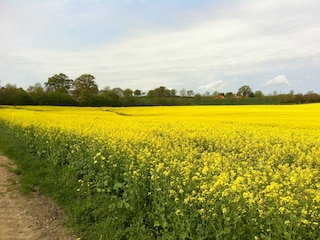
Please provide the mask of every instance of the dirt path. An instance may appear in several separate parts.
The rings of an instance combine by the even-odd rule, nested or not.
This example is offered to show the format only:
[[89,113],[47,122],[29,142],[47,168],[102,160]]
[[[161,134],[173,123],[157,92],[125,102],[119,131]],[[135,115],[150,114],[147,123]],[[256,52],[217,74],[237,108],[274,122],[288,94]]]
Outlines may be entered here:
[[18,189],[18,181],[17,177],[11,170],[15,168],[14,163],[9,159],[3,156],[0,156],[0,239],[3,240],[56,240],[75,240],[78,238],[73,235],[61,224],[63,217],[63,213],[49,199],[38,193],[33,193],[31,197],[21,195]]

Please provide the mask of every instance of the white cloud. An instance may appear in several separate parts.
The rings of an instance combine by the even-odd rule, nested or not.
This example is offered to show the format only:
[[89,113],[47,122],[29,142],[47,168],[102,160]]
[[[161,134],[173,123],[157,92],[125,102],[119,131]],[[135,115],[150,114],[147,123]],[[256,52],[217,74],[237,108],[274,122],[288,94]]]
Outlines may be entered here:
[[[125,11],[117,5],[109,8],[99,5],[100,11],[97,15],[95,5],[91,5],[90,11],[83,11],[70,1],[63,1],[70,8],[65,9],[63,4],[39,6],[35,14],[29,9],[23,18],[18,17],[22,8],[15,14],[8,14],[3,25],[15,23],[18,27],[7,27],[6,39],[0,39],[0,43],[5,46],[0,52],[0,77],[4,82],[8,75],[13,78],[17,69],[20,73],[15,81],[21,78],[27,72],[34,76],[30,81],[30,85],[38,81],[43,82],[54,74],[62,72],[73,78],[85,73],[93,74],[101,87],[108,85],[112,87],[145,87],[150,89],[161,85],[191,89],[198,87],[203,90],[221,89],[227,85],[235,88],[244,84],[244,80],[256,79],[266,73],[288,72],[286,67],[302,70],[307,60],[318,68],[320,51],[320,25],[318,20],[320,3],[316,0],[296,1],[259,1],[247,0],[237,4],[233,3],[220,9],[213,5],[203,6],[201,13],[194,13],[181,28],[174,24],[154,24],[144,17],[131,16],[129,9]],[[264,85],[291,84],[283,74],[266,82]],[[104,22],[112,23],[121,33],[114,38],[106,33],[109,25]],[[28,29],[35,22],[43,23],[43,15],[48,18],[44,24]],[[57,18],[75,8],[70,18]],[[75,25],[74,30],[66,29],[64,25]],[[113,19],[117,14],[130,15],[126,18],[118,17]],[[242,79],[231,83],[229,79]],[[130,20],[139,18],[133,25]],[[224,79],[211,82],[212,76],[216,79]],[[46,27],[52,22],[54,27]],[[214,9],[218,14],[211,14]],[[105,28],[100,26],[103,21]],[[30,19],[24,22],[20,19]],[[164,12],[163,19],[167,18]],[[100,30],[95,35],[95,30]],[[150,0],[148,4],[154,4]],[[289,79],[293,83],[295,79]],[[25,31],[18,31],[25,28]]]
[[217,81],[213,81],[207,84],[199,86],[198,90],[213,91],[211,90],[215,91],[218,91],[223,89],[224,88],[226,84],[221,80],[215,80]]
[[275,85],[284,85],[291,86],[291,84],[285,75],[279,75],[277,76],[272,79],[268,80],[265,84],[266,86]]

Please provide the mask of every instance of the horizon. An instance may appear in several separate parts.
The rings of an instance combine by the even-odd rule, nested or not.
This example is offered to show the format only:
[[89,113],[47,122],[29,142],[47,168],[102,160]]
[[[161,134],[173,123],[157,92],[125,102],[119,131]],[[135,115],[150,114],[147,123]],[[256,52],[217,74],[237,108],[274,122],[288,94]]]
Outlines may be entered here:
[[[184,88],[180,89],[167,88],[166,86],[159,86],[152,89],[146,89],[146,91],[141,90],[141,88],[132,89],[130,88],[120,88],[120,89],[124,91],[127,89],[132,90],[133,93],[135,90],[139,90],[142,94],[138,96],[147,96],[149,91],[152,91],[157,89],[163,87],[167,90],[172,91],[170,90],[175,90],[176,92],[175,96],[182,97],[193,97],[200,93],[201,96],[208,97],[215,97],[223,95],[223,96],[227,95],[231,93],[235,96],[238,94],[240,88],[245,86],[249,86],[255,96],[257,92],[259,92],[264,96],[276,96],[292,94],[294,95],[298,95],[303,94],[301,95],[315,94],[320,95],[320,92],[315,92],[317,91],[310,90],[306,92],[296,92],[293,90],[288,91],[290,92],[284,92],[275,90],[271,93],[266,93],[260,90],[252,90],[252,88],[248,85],[244,85],[240,87],[235,91],[231,91],[227,90],[223,91],[217,91],[209,92],[211,91],[202,92],[196,91],[193,89],[188,89]],[[18,89],[22,89],[27,92],[30,87],[39,87],[39,84],[44,91],[49,92],[55,92],[55,89],[54,91],[46,89],[46,85],[39,82],[38,82],[29,86],[28,89],[15,85],[17,84],[11,83],[6,83],[3,87],[1,84],[1,80],[0,82],[0,89],[2,88],[6,88],[6,86],[14,87]],[[104,91],[111,91],[114,89],[116,89],[120,87],[111,87],[109,86],[101,88],[102,87],[98,86],[98,94]],[[193,94],[189,96],[187,96],[187,92],[191,90]],[[72,95],[73,88],[71,88],[68,93]],[[73,81],[75,80],[69,79]],[[186,94],[186,96],[182,95]]]

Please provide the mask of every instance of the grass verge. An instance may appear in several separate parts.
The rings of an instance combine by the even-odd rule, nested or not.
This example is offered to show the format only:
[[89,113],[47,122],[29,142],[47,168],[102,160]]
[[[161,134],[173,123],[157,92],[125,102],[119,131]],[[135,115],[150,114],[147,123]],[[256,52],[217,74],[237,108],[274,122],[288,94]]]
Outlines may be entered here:
[[[71,176],[66,174],[66,172],[60,169],[54,168],[51,165],[45,158],[31,152],[24,142],[14,137],[8,129],[2,125],[0,125],[0,153],[8,157],[14,161],[17,167],[14,169],[8,167],[9,171],[19,175],[19,182],[21,187],[20,189],[23,194],[30,195],[33,191],[40,190],[41,193],[49,197],[61,207],[66,213],[69,218],[70,212],[66,211],[72,206],[76,196],[71,194],[70,193],[70,184],[67,183],[66,178],[71,178]],[[71,228],[75,231],[80,232],[76,225],[69,221],[64,224]]]

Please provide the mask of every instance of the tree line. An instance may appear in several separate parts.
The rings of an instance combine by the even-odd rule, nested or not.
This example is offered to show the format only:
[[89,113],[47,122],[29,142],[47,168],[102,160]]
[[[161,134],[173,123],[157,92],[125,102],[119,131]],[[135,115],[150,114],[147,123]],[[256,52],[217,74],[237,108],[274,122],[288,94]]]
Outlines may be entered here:
[[241,86],[236,93],[230,92],[225,93],[216,91],[212,93],[208,92],[202,94],[196,93],[192,90],[183,89],[178,92],[174,89],[169,89],[163,86],[150,90],[146,93],[138,89],[133,90],[131,89],[112,88],[106,87],[100,90],[93,75],[89,74],[84,74],[73,80],[66,75],[61,73],[48,78],[43,87],[41,83],[37,83],[26,90],[19,88],[12,84],[7,84],[0,88],[0,105],[45,105],[68,106],[148,106],[171,105],[219,105],[223,104],[227,105],[248,104],[278,104],[309,103],[320,102],[320,95],[311,91],[306,94],[296,94],[292,91],[287,94],[279,94],[276,92],[270,95],[264,95],[260,90],[253,92],[249,85]]

